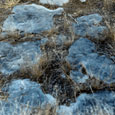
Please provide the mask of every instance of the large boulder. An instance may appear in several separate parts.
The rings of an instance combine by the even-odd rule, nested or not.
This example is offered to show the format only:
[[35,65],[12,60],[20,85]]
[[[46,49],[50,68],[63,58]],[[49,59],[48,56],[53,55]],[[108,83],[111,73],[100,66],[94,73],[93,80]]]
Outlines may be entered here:
[[34,108],[37,108],[43,110],[47,109],[47,105],[50,109],[51,108],[56,105],[56,101],[52,96],[48,94],[44,94],[41,89],[39,84],[38,84],[35,82],[30,81],[29,79],[23,79],[25,80],[18,79],[20,80],[14,80],[10,83],[8,84],[4,87],[2,89],[3,92],[7,92],[9,96],[8,96],[7,100],[0,100],[0,115],[13,115],[17,114],[22,115],[22,114],[26,115],[30,115],[30,114]]
[[64,4],[69,2],[69,0],[40,0],[40,3],[45,4],[55,5],[62,6]]
[[57,111],[58,115],[63,115],[61,114],[66,115],[114,115],[115,113],[115,92],[104,91],[100,91],[102,92],[98,92],[93,94],[85,94],[87,93],[82,94],[77,98],[76,99],[76,103],[72,103],[69,107],[65,106],[60,106]]
[[33,65],[31,64],[35,64],[39,62],[39,60],[43,53],[42,52],[40,49],[40,45],[42,45],[48,40],[46,39],[41,39],[43,40],[34,41],[36,42],[31,41],[25,42],[24,43],[20,43],[13,45],[7,42],[0,42],[0,72],[4,75],[9,75],[21,69],[21,67],[27,67]]
[[[89,40],[85,38],[80,38],[80,39],[75,41],[71,46],[69,50],[69,53],[66,59],[70,64],[72,68],[72,70],[70,72],[70,77],[78,84],[84,84],[85,82],[86,86],[84,87],[88,87],[91,85],[94,89],[95,88],[99,89],[101,87],[102,83],[110,85],[111,84],[113,84],[114,86],[115,80],[115,64],[111,61],[113,60],[108,59],[105,55],[98,55],[98,53],[96,53],[96,48],[94,43]],[[102,86],[105,87],[105,86],[106,85]],[[89,86],[87,86],[88,84]],[[83,90],[85,90],[84,88]]]
[[74,22],[73,27],[75,34],[81,37],[90,37],[95,40],[104,40],[106,35],[107,35],[108,31],[108,28],[107,27],[102,25],[102,23],[103,17],[101,15],[97,14],[92,14],[88,15],[79,17],[76,19],[77,23],[75,23]]
[[18,32],[19,34],[30,33],[34,33],[36,34],[41,32],[50,30],[53,26],[53,16],[57,14],[58,15],[62,13],[63,12],[63,8],[60,8],[53,10],[48,9],[43,6],[34,4],[29,4],[31,5],[19,5],[14,7],[12,11],[12,14],[8,16],[8,18],[4,21],[2,29],[3,33],[2,31],[3,36],[7,34],[12,34]]

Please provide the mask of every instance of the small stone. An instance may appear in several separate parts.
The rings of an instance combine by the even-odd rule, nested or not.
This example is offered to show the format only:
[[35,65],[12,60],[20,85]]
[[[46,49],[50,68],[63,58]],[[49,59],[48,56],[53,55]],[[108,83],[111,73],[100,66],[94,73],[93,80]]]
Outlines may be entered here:
[[73,26],[76,36],[77,35],[81,37],[91,37],[92,40],[95,40],[100,41],[98,40],[102,41],[105,40],[106,36],[108,33],[108,29],[107,27],[102,25],[101,22],[102,24],[103,17],[101,15],[97,14],[89,14],[91,15],[83,16],[79,17],[76,19],[77,23],[74,23]]
[[63,6],[63,4],[65,4],[69,2],[69,0],[40,0],[40,3],[44,4],[48,4],[53,5]]
[[86,0],[79,0],[82,2],[86,2]]

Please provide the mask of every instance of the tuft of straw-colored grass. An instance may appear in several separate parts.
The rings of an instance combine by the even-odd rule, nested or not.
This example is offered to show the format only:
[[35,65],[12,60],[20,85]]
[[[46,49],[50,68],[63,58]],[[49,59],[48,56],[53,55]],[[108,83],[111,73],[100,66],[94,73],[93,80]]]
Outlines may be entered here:
[[2,0],[2,3],[0,4],[0,8],[5,8],[6,9],[11,8],[16,5],[21,1],[19,0]]
[[115,3],[115,1],[113,0],[104,0],[104,8],[108,10],[111,10],[113,3]]

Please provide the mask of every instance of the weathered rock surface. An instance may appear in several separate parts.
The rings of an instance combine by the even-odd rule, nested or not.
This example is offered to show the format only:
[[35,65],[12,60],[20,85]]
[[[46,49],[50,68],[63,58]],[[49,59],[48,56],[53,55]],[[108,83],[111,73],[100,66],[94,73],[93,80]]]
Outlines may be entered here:
[[45,43],[48,40],[46,39],[42,39],[44,40],[39,40],[34,42],[30,41],[28,42],[20,43],[13,45],[9,44],[11,43],[5,42],[0,42],[0,72],[4,75],[9,75],[18,70],[22,67],[27,67],[33,64],[37,63],[42,55],[42,53],[40,49],[40,45]]
[[29,81],[31,80],[25,79],[24,80],[18,79],[20,80],[15,80],[5,86],[2,90],[3,92],[7,92],[9,94],[8,99],[3,101],[1,99],[0,104],[0,115],[12,115],[17,114],[17,113],[21,115],[22,114],[29,115],[32,109],[36,108],[40,108],[44,110],[48,107],[46,106],[50,107],[55,106],[56,102],[56,101],[52,96],[48,94],[44,94],[40,88],[40,85],[35,82]]
[[76,21],[79,23],[74,23],[73,26],[74,30],[76,35],[83,37],[88,37],[86,36],[90,37],[95,40],[104,40],[106,35],[107,35],[108,31],[107,27],[102,25],[101,22],[102,24],[103,17],[101,15],[97,14],[89,14],[91,15],[82,16],[77,18]]
[[57,111],[58,115],[101,115],[99,114],[104,115],[114,115],[115,113],[115,92],[101,91],[103,92],[99,92],[92,94],[82,94],[76,99],[76,103],[72,103],[69,107],[65,106],[60,106],[60,107]]
[[3,35],[8,34],[14,34],[12,33],[17,32],[21,34],[28,33],[36,33],[34,34],[49,30],[53,27],[53,17],[54,15],[58,15],[62,13],[63,12],[63,8],[59,8],[55,10],[51,10],[44,7],[40,5],[32,4],[30,5],[19,5],[14,7],[12,11],[13,14],[9,15],[7,19],[4,22],[2,29],[3,32],[2,33]]
[[40,3],[45,4],[55,5],[62,6],[64,4],[69,2],[69,0],[40,0]]
[[86,2],[86,0],[79,0],[82,2]]
[[106,84],[114,84],[115,82],[115,64],[109,59],[105,56],[103,55],[101,56],[96,53],[96,48],[94,43],[93,43],[89,40],[85,38],[80,38],[80,39],[75,41],[72,45],[69,50],[69,53],[66,59],[70,64],[72,68],[71,72],[70,73],[71,78],[77,83],[88,83],[89,80],[91,86],[98,89],[100,86],[100,81],[101,81]]

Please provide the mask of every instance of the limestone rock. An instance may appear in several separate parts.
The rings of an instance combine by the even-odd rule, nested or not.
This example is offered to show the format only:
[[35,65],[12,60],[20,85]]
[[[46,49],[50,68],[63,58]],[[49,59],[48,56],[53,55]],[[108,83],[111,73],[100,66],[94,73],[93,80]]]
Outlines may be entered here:
[[74,23],[73,26],[74,30],[76,35],[83,37],[87,37],[87,36],[92,38],[93,41],[93,39],[96,40],[105,40],[105,35],[107,35],[108,31],[107,27],[102,25],[101,22],[102,24],[103,17],[101,15],[97,14],[92,14],[88,15],[79,17],[76,19],[77,23]]
[[62,6],[64,4],[69,2],[69,0],[40,0],[40,3],[45,4],[55,5]]
[[34,42],[30,41],[28,42],[20,43],[13,45],[9,44],[11,43],[5,42],[0,42],[0,72],[4,75],[9,75],[15,72],[21,68],[23,66],[27,67],[33,64],[36,64],[39,60],[42,55],[42,53],[40,49],[40,45],[45,43],[46,41],[46,39],[42,39],[44,40],[39,40]]
[[48,94],[44,94],[41,89],[39,84],[38,84],[35,82],[30,81],[29,79],[23,79],[25,80],[18,79],[20,80],[15,80],[8,84],[3,88],[2,87],[2,91],[7,92],[9,95],[7,100],[6,101],[2,101],[1,99],[0,104],[0,113],[1,115],[5,115],[8,114],[6,115],[21,114],[30,115],[32,109],[36,108],[40,108],[44,110],[49,106],[50,107],[55,106],[56,102],[56,101],[52,96]]
[[77,99],[76,97],[76,103],[72,103],[69,107],[65,106],[60,106],[60,107],[57,111],[58,115],[77,115],[75,114],[80,115],[88,115],[90,114],[95,115],[93,114],[97,115],[101,114],[102,115],[108,114],[113,115],[115,114],[115,94],[114,92],[102,91],[100,92],[99,92],[92,94],[85,94],[85,93],[80,95]]
[[100,84],[96,84],[96,80],[101,81],[107,84],[110,84],[115,83],[115,64],[109,59],[105,56],[103,55],[101,56],[96,53],[96,48],[94,43],[93,43],[89,40],[85,38],[80,38],[80,39],[75,41],[71,46],[69,50],[69,53],[66,59],[70,64],[72,68],[71,72],[70,73],[71,78],[77,83],[87,83],[87,80],[89,80],[93,78],[95,79],[95,83],[91,84],[94,86],[99,88],[101,86],[97,86]]
[[3,32],[1,33],[6,34],[12,34],[16,32],[20,33],[21,34],[28,33],[32,33],[36,34],[41,32],[50,30],[53,26],[53,16],[57,14],[58,15],[62,13],[63,12],[63,8],[60,8],[53,10],[48,9],[40,5],[32,4],[28,5],[19,5],[14,7],[12,11],[12,14],[8,16],[8,18],[4,21],[2,29]]

